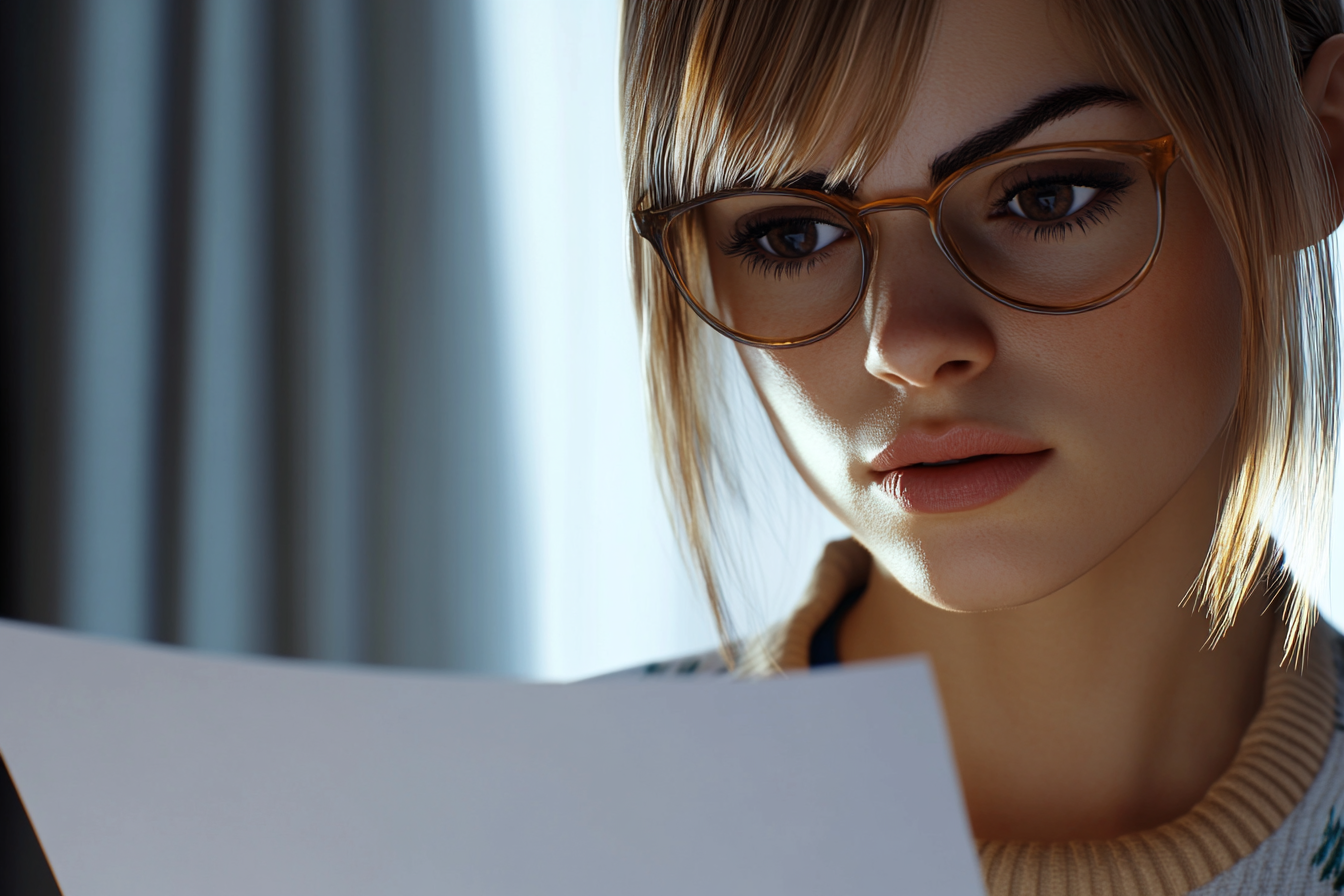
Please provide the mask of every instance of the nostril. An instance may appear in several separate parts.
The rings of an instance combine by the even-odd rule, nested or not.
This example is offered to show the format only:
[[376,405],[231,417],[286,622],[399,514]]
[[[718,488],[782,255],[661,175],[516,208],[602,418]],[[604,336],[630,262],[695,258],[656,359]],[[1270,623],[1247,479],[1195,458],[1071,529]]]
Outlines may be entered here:
[[954,360],[945,362],[940,366],[937,372],[936,376],[956,376],[970,371],[973,366],[973,362],[969,360]]

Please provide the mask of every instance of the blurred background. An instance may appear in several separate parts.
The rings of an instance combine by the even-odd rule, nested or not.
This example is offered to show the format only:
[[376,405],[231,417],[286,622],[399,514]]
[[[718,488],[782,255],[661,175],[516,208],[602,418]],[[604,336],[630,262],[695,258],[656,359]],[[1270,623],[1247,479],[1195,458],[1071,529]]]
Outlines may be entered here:
[[[646,431],[636,329],[629,294],[616,101],[617,0],[50,0],[2,5],[3,325],[3,508],[10,516],[0,574],[0,614],[102,634],[228,651],[439,668],[549,680],[570,679],[714,646],[710,614],[685,569],[657,490]],[[824,539],[841,531],[803,492],[750,396],[738,390],[746,479],[766,502],[741,509],[737,617],[746,631],[783,612],[797,596]]]

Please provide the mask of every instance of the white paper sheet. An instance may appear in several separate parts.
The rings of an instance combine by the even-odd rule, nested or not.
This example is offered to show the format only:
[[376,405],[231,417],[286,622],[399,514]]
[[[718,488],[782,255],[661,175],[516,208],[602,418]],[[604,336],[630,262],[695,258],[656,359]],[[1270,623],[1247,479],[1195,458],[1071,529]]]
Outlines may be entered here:
[[919,659],[752,684],[715,679],[616,679],[577,685],[526,684],[326,666],[304,662],[235,659],[97,640],[19,624],[0,624],[0,747],[65,896],[350,896],[431,894],[585,896],[982,894],[982,885],[928,665]]

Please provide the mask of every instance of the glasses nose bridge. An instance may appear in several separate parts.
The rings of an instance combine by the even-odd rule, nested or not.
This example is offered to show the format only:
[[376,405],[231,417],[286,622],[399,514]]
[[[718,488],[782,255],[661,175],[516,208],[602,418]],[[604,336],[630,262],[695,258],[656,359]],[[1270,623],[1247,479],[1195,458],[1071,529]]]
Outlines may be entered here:
[[937,232],[937,208],[935,202],[921,197],[897,197],[875,201],[863,207],[856,213],[864,223],[872,243],[875,253],[880,252],[879,246],[880,242],[878,231],[870,217],[883,212],[913,211],[922,214],[928,224],[935,243],[945,256],[947,252]]
[[935,215],[935,203],[928,199],[912,196],[877,200],[860,208],[858,214],[862,218],[882,212],[912,210],[919,211],[932,221]]
[[864,206],[857,211],[858,216],[864,223],[874,243],[878,242],[878,233],[873,221],[869,220],[872,216],[885,212],[915,211],[923,215],[934,233],[935,242],[939,242],[936,231],[936,203],[920,197],[895,197],[875,201]]

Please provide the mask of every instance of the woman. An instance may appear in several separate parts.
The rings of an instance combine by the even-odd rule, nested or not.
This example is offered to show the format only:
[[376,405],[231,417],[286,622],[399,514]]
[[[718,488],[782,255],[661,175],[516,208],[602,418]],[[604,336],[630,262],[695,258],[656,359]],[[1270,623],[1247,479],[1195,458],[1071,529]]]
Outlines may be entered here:
[[[731,427],[715,416],[716,363],[734,347],[799,475],[855,537],[828,548],[802,604],[787,621],[729,656],[746,675],[923,652],[933,660],[990,893],[1320,893],[1344,890],[1344,741],[1335,735],[1340,641],[1312,612],[1331,491],[1337,369],[1335,309],[1323,239],[1340,223],[1344,144],[1344,38],[1338,0],[962,0],[848,3],[699,0],[627,0],[622,59],[626,176],[635,225],[634,270],[653,414],[671,497],[726,634],[714,573],[714,493]],[[715,667],[701,659],[650,670]]]

